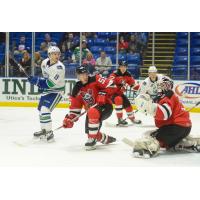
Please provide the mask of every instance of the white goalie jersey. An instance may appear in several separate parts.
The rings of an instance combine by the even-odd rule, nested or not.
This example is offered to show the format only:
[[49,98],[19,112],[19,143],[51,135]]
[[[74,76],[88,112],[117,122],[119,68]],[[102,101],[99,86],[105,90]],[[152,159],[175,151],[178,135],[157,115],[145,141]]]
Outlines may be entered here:
[[64,93],[65,83],[65,67],[62,62],[58,61],[58,62],[52,65],[50,65],[50,61],[49,58],[47,58],[42,62],[41,66],[43,77],[47,79],[47,83],[49,87],[49,89],[45,90],[45,93]]
[[149,94],[152,99],[155,99],[157,95],[157,81],[161,80],[163,77],[167,77],[161,74],[157,74],[157,80],[154,82],[153,83],[149,77],[148,77],[145,79],[141,85],[140,90],[139,88],[139,93],[142,94]]

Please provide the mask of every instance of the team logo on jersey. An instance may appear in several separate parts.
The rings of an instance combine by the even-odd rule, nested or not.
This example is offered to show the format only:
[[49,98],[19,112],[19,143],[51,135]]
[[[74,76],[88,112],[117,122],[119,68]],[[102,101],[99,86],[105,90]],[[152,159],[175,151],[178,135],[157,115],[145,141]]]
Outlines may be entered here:
[[200,98],[200,84],[198,83],[188,83],[190,82],[186,83],[180,84],[175,87],[175,93],[179,96],[185,98],[192,99],[196,98]]
[[87,92],[83,91],[80,92],[80,96],[81,95],[83,99],[86,103],[87,104],[90,106],[94,105],[95,103],[95,101],[93,97],[93,93],[92,89],[88,89]]

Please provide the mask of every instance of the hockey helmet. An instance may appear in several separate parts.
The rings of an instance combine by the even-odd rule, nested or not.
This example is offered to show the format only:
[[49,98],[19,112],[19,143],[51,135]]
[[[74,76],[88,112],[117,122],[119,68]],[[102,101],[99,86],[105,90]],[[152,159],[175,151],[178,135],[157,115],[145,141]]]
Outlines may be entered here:
[[157,68],[155,66],[151,66],[148,68],[148,72],[151,73],[156,73],[157,72]]
[[86,66],[84,65],[80,65],[82,66],[78,66],[76,69],[76,73],[79,74],[88,73],[88,70]]
[[61,53],[59,48],[56,46],[50,46],[48,49],[48,56],[52,55],[50,54],[53,53],[57,53],[55,52],[60,53]]
[[122,60],[120,60],[119,63],[119,67],[122,66],[126,66],[127,68],[128,64],[126,61]]
[[164,93],[165,92],[173,89],[173,82],[169,77],[165,76],[160,79],[162,80],[158,80],[157,83],[158,93]]

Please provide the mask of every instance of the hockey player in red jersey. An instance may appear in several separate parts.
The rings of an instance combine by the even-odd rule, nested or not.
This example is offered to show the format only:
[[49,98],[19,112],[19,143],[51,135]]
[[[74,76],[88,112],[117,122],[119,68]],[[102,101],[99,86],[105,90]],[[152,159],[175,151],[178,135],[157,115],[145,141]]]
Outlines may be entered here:
[[133,142],[133,152],[135,157],[139,157],[146,158],[152,157],[158,154],[160,147],[166,148],[167,150],[171,149],[176,150],[184,150],[196,152],[200,152],[200,138],[193,138],[189,135],[191,130],[192,124],[189,114],[184,108],[182,104],[172,90],[172,81],[164,76],[158,83],[158,97],[156,101],[157,102],[153,102],[148,94],[143,94],[139,95],[136,99],[136,104],[140,112],[145,112],[153,116],[155,120],[155,125],[159,128],[155,131],[153,131],[150,135],[138,140]]
[[129,100],[125,95],[124,92],[125,92],[127,87],[130,86],[133,91],[137,91],[139,89],[139,85],[137,84],[129,71],[127,71],[127,65],[126,61],[121,61],[120,60],[118,69],[112,73],[109,77],[109,79],[113,80],[115,84],[116,84],[118,89],[116,93],[113,95],[112,100],[115,105],[116,114],[118,119],[118,126],[127,126],[128,124],[128,122],[124,119],[123,118],[123,109],[125,109],[128,116],[128,117],[132,123],[139,124],[141,124],[141,120],[136,120],[134,114],[133,109]]
[[[85,132],[88,136],[88,140],[85,144],[86,150],[91,150],[96,148],[96,143],[99,142],[104,144],[108,144],[116,141],[116,139],[112,137],[100,132],[100,129],[102,125],[102,121],[106,119],[111,116],[113,110],[112,106],[111,95],[116,91],[116,87],[113,83],[113,81],[105,78],[99,75],[93,76],[89,76],[88,72],[85,66],[81,66],[76,69],[77,77],[79,80],[75,85],[72,91],[70,103],[71,103],[70,108],[69,114],[66,115],[63,124],[63,128],[72,128],[74,124],[72,120],[80,114],[83,106],[87,111],[85,126]],[[98,106],[93,106],[96,105]]]

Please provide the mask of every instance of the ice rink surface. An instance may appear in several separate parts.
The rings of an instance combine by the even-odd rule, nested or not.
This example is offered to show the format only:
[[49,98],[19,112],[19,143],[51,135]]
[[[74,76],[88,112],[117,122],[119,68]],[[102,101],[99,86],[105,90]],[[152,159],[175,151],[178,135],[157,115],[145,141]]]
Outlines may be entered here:
[[[166,153],[163,150],[159,156],[151,159],[143,159],[133,158],[132,153],[132,149],[121,141],[123,137],[133,139],[141,137],[145,131],[155,129],[153,120],[150,116],[146,116],[140,113],[135,114],[137,118],[143,121],[143,125],[131,126],[122,128],[110,127],[107,126],[105,120],[104,122],[101,131],[117,138],[116,144],[104,145],[98,144],[97,150],[91,151],[85,151],[84,144],[87,138],[84,132],[84,126],[85,116],[81,117],[79,121],[75,123],[73,129],[61,129],[55,132],[55,143],[33,142],[32,137],[34,132],[40,130],[37,108],[20,108],[0,107],[0,166],[80,166],[121,166],[125,167],[132,166],[179,166],[200,166],[200,154],[194,153]],[[68,110],[66,109],[57,108],[52,112],[53,126],[54,129],[62,125],[62,121]],[[195,113],[191,113],[191,118],[193,123],[192,132],[191,130],[192,135],[196,135],[200,134],[200,130],[199,126],[200,120],[200,114]],[[115,111],[112,115],[106,122],[110,124],[115,124],[116,120]]]

